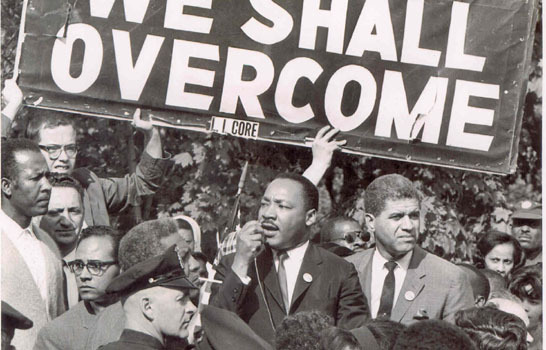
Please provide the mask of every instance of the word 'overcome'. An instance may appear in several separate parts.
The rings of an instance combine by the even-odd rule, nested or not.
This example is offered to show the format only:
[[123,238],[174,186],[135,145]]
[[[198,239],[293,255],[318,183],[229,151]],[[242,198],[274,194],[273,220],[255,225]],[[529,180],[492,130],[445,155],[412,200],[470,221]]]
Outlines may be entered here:
[[[265,51],[237,47],[237,41],[227,47],[225,59],[221,60],[222,47],[214,44],[173,38],[169,73],[164,101],[165,106],[229,114],[235,114],[239,102],[249,118],[266,119],[260,98],[275,82],[273,103],[279,116],[290,123],[299,124],[314,118],[317,110],[321,110],[331,125],[348,132],[359,127],[377,110],[374,136],[390,138],[393,127],[398,139],[409,140],[421,135],[421,142],[439,144],[442,126],[447,125],[446,145],[488,152],[493,135],[464,131],[468,124],[492,127],[495,113],[493,109],[471,107],[468,102],[477,98],[499,100],[500,85],[431,75],[410,112],[402,72],[385,68],[380,75],[359,64],[345,64],[328,76],[324,76],[325,68],[315,58],[306,57],[306,52],[316,50],[319,27],[327,29],[325,52],[337,56],[365,58],[368,52],[379,56],[382,61],[437,68],[443,62],[443,69],[481,72],[486,62],[486,57],[464,53],[469,4],[456,1],[452,3],[450,23],[444,52],[420,47],[425,0],[407,0],[402,45],[398,56],[388,0],[366,0],[351,34],[346,32],[346,19],[349,0],[332,0],[330,10],[320,9],[320,0],[303,0],[300,22],[296,26],[290,12],[271,0],[249,0],[254,10],[270,22],[266,24],[249,14],[249,19],[239,28],[246,37],[265,47],[281,43],[289,37],[295,27],[299,28],[297,47],[302,54],[281,65],[271,59]],[[56,85],[65,92],[80,94],[90,88],[100,75],[103,62],[103,39],[97,28],[85,23],[74,23],[60,29],[57,36],[67,35],[54,43],[51,60],[51,74]],[[166,37],[147,33],[137,58],[133,60],[131,35],[129,31],[112,28],[111,35],[121,100],[139,101]],[[212,9],[212,0],[165,0],[164,29],[210,35],[215,18],[186,14],[185,7]],[[320,79],[327,79],[321,99],[297,106],[293,103],[301,79],[313,85]],[[123,0],[126,22],[142,24],[148,9],[149,0]],[[223,68],[223,78],[220,96],[187,91],[188,84],[212,89],[218,69],[206,69],[208,65]],[[108,18],[116,0],[89,0],[91,17]],[[81,40],[86,48],[81,63],[81,73],[76,77],[71,75],[74,43]],[[359,95],[349,113],[342,107],[348,84],[359,85]],[[243,72],[251,67],[255,72],[253,79],[245,78]],[[220,98],[218,110],[211,110],[214,98]],[[447,99],[448,91],[453,91],[453,98]],[[445,114],[450,123],[442,123]],[[199,60],[199,67],[189,63]]]

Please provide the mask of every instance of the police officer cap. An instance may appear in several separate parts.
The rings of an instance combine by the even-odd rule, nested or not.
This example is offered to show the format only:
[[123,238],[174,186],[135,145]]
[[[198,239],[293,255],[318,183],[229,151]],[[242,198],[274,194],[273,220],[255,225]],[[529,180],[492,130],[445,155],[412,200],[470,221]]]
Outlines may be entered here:
[[33,326],[33,322],[22,314],[5,302],[3,300],[1,303],[2,327],[12,327],[18,329],[28,329]]
[[183,269],[182,259],[184,255],[175,244],[163,254],[149,259],[135,265],[130,268],[111,281],[106,290],[107,293],[116,293],[122,295],[127,295],[140,290],[158,286],[166,287],[176,289],[198,289],[194,284],[187,279]]
[[526,200],[519,202],[511,218],[517,219],[521,219],[542,220],[542,207],[541,203],[533,202],[529,200]]

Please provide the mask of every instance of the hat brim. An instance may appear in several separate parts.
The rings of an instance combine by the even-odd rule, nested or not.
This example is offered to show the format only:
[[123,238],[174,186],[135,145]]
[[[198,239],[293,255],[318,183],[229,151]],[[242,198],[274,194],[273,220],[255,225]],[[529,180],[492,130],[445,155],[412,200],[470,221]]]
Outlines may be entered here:
[[179,278],[173,279],[156,284],[156,286],[158,286],[176,289],[200,289],[185,277],[181,277]]
[[542,213],[539,211],[517,211],[519,212],[515,212],[512,216],[513,219],[522,219],[537,220],[541,220],[542,218]]

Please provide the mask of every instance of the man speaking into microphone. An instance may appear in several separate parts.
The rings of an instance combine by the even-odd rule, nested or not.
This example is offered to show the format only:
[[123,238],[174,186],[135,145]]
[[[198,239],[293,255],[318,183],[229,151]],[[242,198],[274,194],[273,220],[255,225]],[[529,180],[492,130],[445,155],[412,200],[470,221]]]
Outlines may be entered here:
[[272,344],[276,328],[285,316],[302,311],[318,310],[332,317],[336,326],[349,329],[361,326],[369,317],[368,305],[361,288],[355,268],[344,260],[310,242],[310,227],[315,223],[318,207],[318,190],[309,180],[300,175],[286,173],[278,176],[269,184],[262,198],[257,221],[247,222],[238,234],[236,252],[224,257],[216,268],[216,279],[224,281],[219,288],[213,291],[212,304],[236,313],[259,335]]

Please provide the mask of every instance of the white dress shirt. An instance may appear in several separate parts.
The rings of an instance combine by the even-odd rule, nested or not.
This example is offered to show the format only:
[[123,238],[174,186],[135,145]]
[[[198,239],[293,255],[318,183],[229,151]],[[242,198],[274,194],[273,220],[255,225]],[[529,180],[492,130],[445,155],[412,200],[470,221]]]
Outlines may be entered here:
[[0,221],[2,224],[2,231],[15,247],[25,262],[44,301],[46,305],[46,309],[49,310],[48,286],[46,266],[45,256],[42,250],[42,246],[32,229],[32,224],[28,227],[24,229],[19,226],[13,219],[0,210]]
[[[284,265],[286,273],[288,294],[290,305],[292,302],[292,298],[297,279],[305,253],[309,244],[309,241],[306,241],[305,243],[295,248],[286,251],[288,257],[284,261]],[[274,262],[277,273],[278,272],[279,264],[278,254],[274,250]]]
[[[389,261],[382,256],[378,250],[376,249],[372,258],[371,294],[370,310],[372,318],[376,318],[379,309],[381,296],[385,278],[387,277],[388,271],[384,264]],[[405,279],[413,251],[411,251],[397,261],[396,260],[397,265],[394,270],[395,280],[395,291],[393,303],[393,307],[395,306],[404,281]]]

